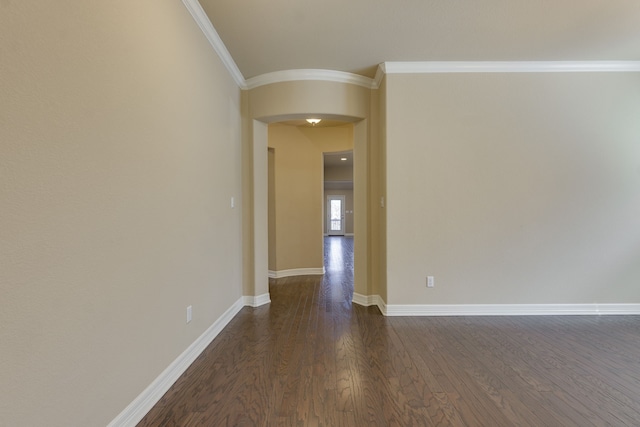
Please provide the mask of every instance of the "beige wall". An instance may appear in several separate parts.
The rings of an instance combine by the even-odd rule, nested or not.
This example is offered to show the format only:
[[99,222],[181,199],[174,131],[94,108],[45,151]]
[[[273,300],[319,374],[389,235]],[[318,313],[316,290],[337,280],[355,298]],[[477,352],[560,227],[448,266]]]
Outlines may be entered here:
[[276,256],[277,253],[276,248],[276,209],[275,174],[275,150],[269,147],[268,152],[268,245],[269,243],[268,252],[268,269],[271,271],[277,271]]
[[323,81],[312,81],[306,80],[270,84],[251,89],[249,93],[249,113],[251,118],[268,122],[275,122],[289,119],[293,116],[304,118],[311,114],[364,119],[370,114],[370,89],[352,84]]
[[387,118],[386,113],[387,97],[386,93],[387,87],[387,77],[384,76],[374,98],[372,96],[372,116],[376,119],[374,128],[376,132],[375,144],[372,144],[370,160],[371,172],[371,196],[369,206],[372,239],[371,252],[372,275],[370,295],[378,295],[387,303],[387,253],[386,204],[381,204],[381,198],[386,202],[387,175],[386,170]]
[[374,266],[372,262],[371,230],[374,226],[371,222],[371,216],[368,207],[372,191],[371,182],[371,172],[372,168],[370,155],[376,144],[375,135],[371,127],[371,119],[359,121],[354,126],[354,233],[354,293],[362,295],[372,295],[372,288],[371,271]]
[[324,181],[336,181],[353,182],[353,166],[324,166]]
[[269,235],[270,247],[275,247],[275,266],[269,270],[278,271],[307,268],[321,269],[323,265],[323,152],[344,151],[353,147],[353,125],[349,124],[335,127],[319,127],[315,128],[284,125],[278,123],[269,125],[268,146],[274,153],[274,192],[275,236]]
[[[0,15],[0,273],[0,426],[104,426],[111,421],[241,296],[241,255],[240,92],[180,1],[61,2],[2,2]],[[185,324],[186,305],[193,305],[193,322]],[[230,207],[230,197],[235,196],[236,210]]]
[[[522,73],[516,74],[387,75],[386,133],[388,304],[543,303],[640,303],[640,148],[640,73]],[[435,275],[435,289],[425,289],[425,276]]]

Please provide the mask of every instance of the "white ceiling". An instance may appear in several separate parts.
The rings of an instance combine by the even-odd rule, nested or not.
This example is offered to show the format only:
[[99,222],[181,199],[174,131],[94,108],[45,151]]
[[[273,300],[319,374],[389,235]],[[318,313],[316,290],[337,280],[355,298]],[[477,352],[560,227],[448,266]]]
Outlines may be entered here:
[[[344,167],[353,168],[353,151],[349,149],[349,151],[328,153],[324,153],[324,167]],[[344,158],[347,160],[340,160]]]
[[374,78],[377,64],[387,61],[590,61],[595,60],[640,61],[640,0],[315,0],[199,0],[201,4],[245,79],[276,71],[299,69],[324,69],[349,72]]
[[[350,170],[351,176],[353,176],[353,149],[348,151],[340,152],[324,153],[324,164],[325,172],[327,168],[345,168]],[[338,190],[353,189],[353,179],[341,181],[328,181],[325,177],[324,186],[325,189]],[[344,157],[346,160],[342,160]]]

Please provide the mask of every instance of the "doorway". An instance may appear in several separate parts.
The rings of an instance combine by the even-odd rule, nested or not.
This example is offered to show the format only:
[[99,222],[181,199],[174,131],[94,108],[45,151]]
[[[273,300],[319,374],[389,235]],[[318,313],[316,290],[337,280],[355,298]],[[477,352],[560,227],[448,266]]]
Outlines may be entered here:
[[[252,160],[249,165],[252,169],[252,201],[250,221],[252,231],[248,237],[250,252],[247,252],[248,265],[247,293],[254,295],[252,304],[257,305],[269,302],[268,283],[269,272],[268,261],[268,158],[269,124],[272,120],[254,120],[252,122],[253,133]],[[345,235],[350,236],[349,223],[353,223],[353,234],[359,237],[354,243],[354,295],[369,295],[369,263],[367,247],[369,242],[368,221],[368,182],[366,178],[368,171],[368,120],[344,120],[354,123],[353,142],[354,178],[360,177],[364,179],[354,179],[353,190],[353,207],[348,207]],[[322,195],[319,199],[323,208],[325,204]],[[320,224],[326,224],[321,213]],[[283,117],[277,116],[278,121],[282,121]],[[298,118],[292,115],[291,119]]]
[[327,198],[327,204],[326,208],[327,216],[327,235],[345,235],[345,195],[329,195]]

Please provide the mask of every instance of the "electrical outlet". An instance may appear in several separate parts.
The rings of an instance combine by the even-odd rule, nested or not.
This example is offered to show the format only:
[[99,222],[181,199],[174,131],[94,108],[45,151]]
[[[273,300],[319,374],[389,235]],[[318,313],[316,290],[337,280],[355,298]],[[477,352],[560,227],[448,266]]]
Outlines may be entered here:
[[230,201],[231,207],[231,208],[235,208],[235,198],[233,197],[231,197],[231,203]]
[[187,307],[187,317],[186,319],[187,323],[190,323],[192,319],[192,307],[191,305]]
[[427,279],[427,287],[429,288],[433,288],[435,286],[434,281],[434,276],[428,276]]

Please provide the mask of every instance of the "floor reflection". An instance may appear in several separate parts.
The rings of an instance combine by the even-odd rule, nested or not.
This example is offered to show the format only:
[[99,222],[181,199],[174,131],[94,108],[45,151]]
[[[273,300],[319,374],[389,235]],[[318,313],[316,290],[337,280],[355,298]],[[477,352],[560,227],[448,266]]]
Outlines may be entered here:
[[353,243],[353,237],[337,236],[328,236],[324,238],[324,261],[326,273],[323,278],[323,286],[331,301],[334,302],[343,302],[349,304],[352,302],[354,278],[353,271],[354,262]]
[[325,237],[325,267],[327,271],[343,271],[346,267],[344,263],[344,252],[348,250],[347,245],[343,244],[346,238],[341,236],[332,236],[330,237]]

